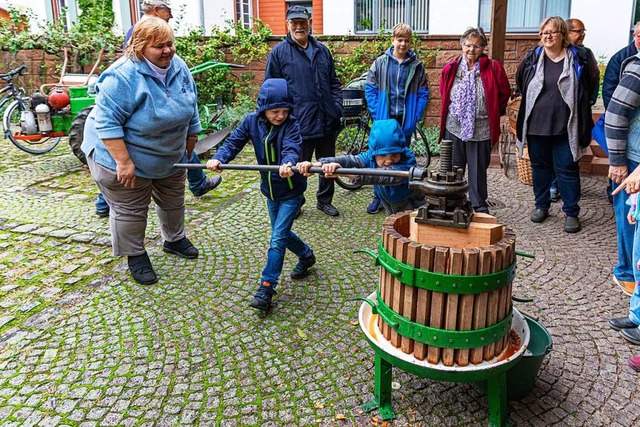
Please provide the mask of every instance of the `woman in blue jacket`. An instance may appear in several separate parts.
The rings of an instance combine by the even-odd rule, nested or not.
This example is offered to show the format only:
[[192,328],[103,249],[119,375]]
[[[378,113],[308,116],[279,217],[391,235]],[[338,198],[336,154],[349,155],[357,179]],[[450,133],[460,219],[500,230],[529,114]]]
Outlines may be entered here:
[[271,306],[271,301],[281,275],[286,249],[290,250],[300,259],[290,275],[292,279],[302,279],[309,274],[309,268],[315,264],[316,259],[311,248],[291,230],[294,220],[303,202],[303,194],[307,186],[306,178],[299,174],[294,174],[290,167],[299,161],[302,150],[302,142],[299,123],[290,113],[293,106],[286,79],[267,79],[262,85],[259,93],[256,112],[249,114],[227,139],[207,165],[210,170],[218,171],[219,164],[231,162],[249,141],[253,144],[257,162],[262,165],[280,165],[279,172],[261,172],[261,192],[265,196],[272,229],[272,233],[265,266],[262,271],[258,289],[249,306],[267,312]]
[[199,252],[185,236],[184,225],[184,206],[185,171],[173,168],[173,164],[187,159],[194,147],[201,129],[197,106],[197,93],[195,83],[184,61],[175,55],[174,37],[171,28],[163,19],[153,17],[137,24],[124,56],[111,65],[100,77],[96,85],[97,96],[95,105],[86,122],[82,150],[85,154],[92,175],[111,210],[109,221],[114,255],[119,256],[127,255],[131,276],[140,284],[148,285],[156,282],[157,278],[144,246],[148,207],[152,198],[155,202],[163,239],[163,251],[187,258],[197,258]]

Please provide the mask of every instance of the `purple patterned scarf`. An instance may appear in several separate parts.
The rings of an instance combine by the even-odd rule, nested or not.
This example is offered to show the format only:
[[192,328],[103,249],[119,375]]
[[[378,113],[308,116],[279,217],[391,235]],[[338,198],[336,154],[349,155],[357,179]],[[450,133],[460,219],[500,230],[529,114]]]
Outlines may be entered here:
[[468,141],[473,137],[475,125],[476,97],[476,77],[479,73],[479,61],[476,62],[471,72],[469,72],[467,60],[463,57],[459,66],[464,77],[456,87],[451,97],[450,114],[461,123],[461,133],[460,138],[464,141]]

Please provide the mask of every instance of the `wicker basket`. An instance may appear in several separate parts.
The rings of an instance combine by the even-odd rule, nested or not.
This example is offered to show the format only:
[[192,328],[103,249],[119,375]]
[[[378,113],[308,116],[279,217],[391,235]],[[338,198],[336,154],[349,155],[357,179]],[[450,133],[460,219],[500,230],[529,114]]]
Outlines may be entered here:
[[531,164],[528,153],[527,147],[524,147],[523,156],[516,155],[516,160],[518,172],[518,178],[521,183],[528,185],[533,185],[532,169]]

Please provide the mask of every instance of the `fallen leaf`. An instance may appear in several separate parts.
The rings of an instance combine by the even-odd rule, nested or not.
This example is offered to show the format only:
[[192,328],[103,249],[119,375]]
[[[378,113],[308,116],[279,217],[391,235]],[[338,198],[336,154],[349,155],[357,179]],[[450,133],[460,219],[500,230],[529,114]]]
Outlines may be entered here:
[[358,412],[359,415],[361,415],[365,412],[361,409],[359,409]]
[[346,376],[344,379],[347,381],[349,381],[351,377],[350,376]]
[[386,427],[388,426],[388,422],[386,421],[384,421],[381,426],[382,427]]
[[391,387],[393,390],[397,390],[400,389],[401,386],[399,382],[395,382],[395,381],[391,383]]
[[350,320],[349,324],[350,323],[353,326],[358,326],[359,324],[360,323],[356,320]]
[[345,420],[347,419],[345,415],[343,414],[336,414],[335,419],[338,420]]
[[297,333],[303,340],[307,340],[308,338],[307,334],[302,330],[299,328],[297,328]]
[[319,402],[315,402],[314,405],[315,409],[323,409],[325,407],[323,403]]

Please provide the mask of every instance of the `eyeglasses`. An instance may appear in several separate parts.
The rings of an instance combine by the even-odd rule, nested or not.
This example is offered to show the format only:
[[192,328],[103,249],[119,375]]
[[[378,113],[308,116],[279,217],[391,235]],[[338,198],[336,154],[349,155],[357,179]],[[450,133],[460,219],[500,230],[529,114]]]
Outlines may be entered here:
[[584,29],[573,29],[568,31],[570,31],[570,32],[579,34],[583,34],[587,31]]
[[297,27],[295,26],[301,27],[305,27],[309,25],[309,21],[305,19],[296,19],[294,20],[287,20],[287,22],[293,27]]
[[633,36],[633,37],[638,38],[640,38],[640,34],[638,34],[634,33]]
[[476,50],[484,49],[484,46],[473,45],[469,44],[463,44],[462,46],[466,49],[475,51]]
[[539,33],[541,37],[554,37],[561,33],[561,31],[547,31]]

